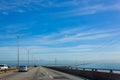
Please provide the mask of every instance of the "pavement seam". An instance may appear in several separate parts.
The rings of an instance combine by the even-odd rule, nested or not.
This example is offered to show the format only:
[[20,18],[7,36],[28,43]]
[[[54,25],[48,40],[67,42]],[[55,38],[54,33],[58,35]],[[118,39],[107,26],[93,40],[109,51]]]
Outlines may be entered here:
[[39,75],[38,76],[40,69],[41,68],[38,68],[33,77],[31,80],[37,80],[37,79]]

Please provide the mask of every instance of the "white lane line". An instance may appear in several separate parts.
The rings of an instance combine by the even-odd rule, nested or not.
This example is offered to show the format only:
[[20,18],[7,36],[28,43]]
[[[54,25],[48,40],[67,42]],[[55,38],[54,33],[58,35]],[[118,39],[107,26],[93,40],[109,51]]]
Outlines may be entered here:
[[50,79],[52,79],[54,78],[50,75],[49,74]]

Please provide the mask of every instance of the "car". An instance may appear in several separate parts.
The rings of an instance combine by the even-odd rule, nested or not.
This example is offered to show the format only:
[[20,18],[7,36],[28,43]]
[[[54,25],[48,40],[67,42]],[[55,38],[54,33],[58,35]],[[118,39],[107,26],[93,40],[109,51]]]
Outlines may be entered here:
[[9,67],[5,64],[0,64],[0,70],[7,70],[8,68]]
[[27,72],[28,70],[27,66],[19,66],[19,72]]

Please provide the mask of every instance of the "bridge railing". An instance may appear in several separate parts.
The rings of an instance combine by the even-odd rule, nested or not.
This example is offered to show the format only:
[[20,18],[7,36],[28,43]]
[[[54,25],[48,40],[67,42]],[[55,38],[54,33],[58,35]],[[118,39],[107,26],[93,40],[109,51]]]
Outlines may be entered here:
[[[113,72],[118,71],[120,72],[120,70],[118,69],[108,69],[94,68],[79,68],[81,67],[77,68],[69,66],[58,66],[60,67],[56,66],[58,67],[54,66],[46,66],[46,68],[48,68],[63,72],[68,73],[73,75],[77,75],[78,76],[87,78],[91,80],[120,80],[120,74],[116,73]],[[104,71],[106,72],[103,72]]]
[[97,68],[86,68],[78,67],[80,68],[74,67],[69,67],[71,66],[67,67],[66,68],[78,70],[89,71],[104,72],[113,73],[119,73],[120,75],[120,69],[109,69]]

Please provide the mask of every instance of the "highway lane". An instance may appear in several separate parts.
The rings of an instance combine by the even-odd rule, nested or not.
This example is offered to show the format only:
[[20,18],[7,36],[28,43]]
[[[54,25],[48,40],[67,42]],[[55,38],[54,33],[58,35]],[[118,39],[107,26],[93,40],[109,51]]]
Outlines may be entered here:
[[33,77],[39,69],[40,68],[35,68],[31,69],[27,72],[13,72],[0,75],[0,80],[33,80]]
[[0,75],[0,80],[87,80],[87,79],[82,78],[68,74],[61,72],[57,71],[42,67],[36,67],[38,68],[34,68],[30,70],[27,72],[13,72]]
[[87,80],[89,79],[82,78],[68,74],[61,72],[50,69],[41,67],[41,72],[46,76],[42,77],[39,77],[41,78],[37,80]]

